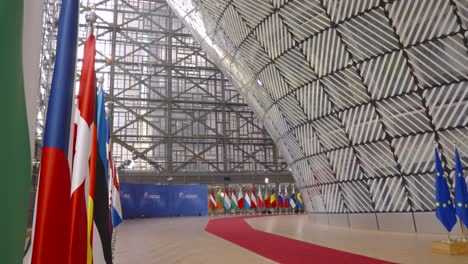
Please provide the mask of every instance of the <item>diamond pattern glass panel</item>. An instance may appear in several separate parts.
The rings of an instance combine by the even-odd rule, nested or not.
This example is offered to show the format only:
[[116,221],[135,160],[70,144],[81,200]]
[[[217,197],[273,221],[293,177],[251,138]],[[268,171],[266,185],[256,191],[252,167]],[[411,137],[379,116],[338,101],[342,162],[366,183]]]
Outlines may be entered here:
[[[445,1],[441,0],[262,0],[234,0],[229,3],[241,18],[224,23],[220,20],[230,12],[228,8],[220,13],[210,11],[203,14],[214,18],[208,21],[220,21],[216,26],[229,36],[221,42],[217,34],[212,49],[228,49],[239,44],[233,60],[247,73],[225,73],[243,81],[237,81],[239,91],[249,91],[246,98],[256,102],[263,110],[256,110],[288,163],[303,194],[307,209],[313,212],[330,213],[401,212],[434,210],[434,180],[431,174],[433,167],[432,154],[435,140],[439,144],[443,161],[450,174],[453,170],[453,143],[458,144],[460,153],[464,158],[464,167],[468,169],[468,91],[468,5],[466,0]],[[228,46],[225,41],[232,41],[233,45]],[[201,1],[206,5],[214,1]],[[250,29],[247,34],[242,27]],[[224,1],[219,5],[226,6]]]

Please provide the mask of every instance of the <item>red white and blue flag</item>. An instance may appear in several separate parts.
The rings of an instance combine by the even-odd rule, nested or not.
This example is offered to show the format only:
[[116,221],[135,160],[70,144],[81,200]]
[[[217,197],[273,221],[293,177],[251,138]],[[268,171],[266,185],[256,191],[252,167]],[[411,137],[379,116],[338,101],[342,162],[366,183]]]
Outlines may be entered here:
[[31,243],[23,263],[68,263],[69,261],[71,215],[70,211],[71,165],[68,158],[70,147],[70,125],[72,117],[72,112],[75,77],[79,6],[79,0],[63,0],[59,17],[56,56],[48,107],[42,152],[37,194],[32,228]]
[[251,201],[248,188],[245,189],[244,201],[244,205],[245,209],[250,209],[251,207]]
[[283,196],[281,192],[281,186],[279,186],[278,194],[277,196],[278,200],[277,205],[279,208],[283,208],[284,204],[284,201]]
[[[112,151],[112,142],[109,142],[109,165],[111,178],[110,182],[111,190],[111,210],[112,224],[113,228],[115,228],[122,223],[122,211],[120,197],[120,191],[118,173],[115,165],[113,160]],[[109,123],[108,126],[110,128]]]
[[284,206],[285,208],[289,208],[290,206],[290,200],[288,196],[287,187],[286,185],[283,196],[284,202]]

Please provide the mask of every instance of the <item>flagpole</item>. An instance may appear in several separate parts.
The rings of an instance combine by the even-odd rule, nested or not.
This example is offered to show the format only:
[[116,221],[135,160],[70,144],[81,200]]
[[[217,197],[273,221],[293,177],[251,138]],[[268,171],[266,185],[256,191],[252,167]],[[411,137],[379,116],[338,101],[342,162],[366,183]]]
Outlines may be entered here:
[[451,239],[450,235],[450,232],[447,232],[448,239],[447,243],[452,243],[455,242]]
[[464,224],[463,223],[460,218],[460,223],[462,235],[462,242],[466,242],[467,240],[466,241],[466,236],[465,232],[466,233]]
[[94,23],[96,22],[97,18],[97,17],[94,11],[94,6],[92,6],[91,8],[90,6],[90,10],[85,16],[87,22],[88,22],[87,34],[88,38],[92,33],[93,35],[94,27]]

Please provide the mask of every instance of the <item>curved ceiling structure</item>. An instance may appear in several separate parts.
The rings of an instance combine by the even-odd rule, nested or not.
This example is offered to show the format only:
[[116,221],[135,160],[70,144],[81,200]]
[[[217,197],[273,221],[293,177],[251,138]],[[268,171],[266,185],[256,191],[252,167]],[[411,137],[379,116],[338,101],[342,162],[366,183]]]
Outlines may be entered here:
[[174,11],[183,19],[212,59],[231,79],[263,122],[287,161],[300,188],[308,211],[328,213],[405,212],[429,211],[434,210],[433,141],[439,142],[446,171],[453,173],[453,144],[457,142],[466,167],[468,154],[468,32],[468,2],[460,0],[449,1],[441,0],[384,1],[374,0],[346,1],[333,0],[309,1],[285,0],[168,0]]

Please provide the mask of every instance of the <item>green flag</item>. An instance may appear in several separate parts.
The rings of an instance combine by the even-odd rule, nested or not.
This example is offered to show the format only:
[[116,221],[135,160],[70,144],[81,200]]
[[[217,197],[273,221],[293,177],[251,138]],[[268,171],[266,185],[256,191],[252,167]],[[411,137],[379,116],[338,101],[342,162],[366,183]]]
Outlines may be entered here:
[[31,174],[31,162],[26,105],[23,79],[22,50],[23,4],[22,0],[1,0],[0,5],[0,32],[2,32],[2,39],[0,43],[0,74],[1,86],[0,113],[2,113],[2,127],[0,134],[1,146],[0,159],[2,163],[2,190],[0,194],[0,200],[3,201],[2,208],[2,217],[0,217],[0,263],[21,263],[25,244],[26,230],[29,200],[29,193]]
[[232,188],[231,201],[231,208],[236,209],[238,208],[237,203],[237,196],[235,192],[234,188]]

